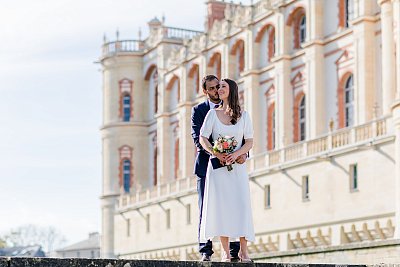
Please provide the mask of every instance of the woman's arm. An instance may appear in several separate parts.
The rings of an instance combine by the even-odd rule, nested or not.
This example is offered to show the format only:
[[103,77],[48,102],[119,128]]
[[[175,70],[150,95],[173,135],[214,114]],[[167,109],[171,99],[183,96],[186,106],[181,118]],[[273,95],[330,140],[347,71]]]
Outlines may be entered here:
[[221,162],[225,162],[226,158],[226,155],[218,152],[214,152],[211,144],[207,138],[203,136],[200,136],[200,143],[204,149],[205,150],[212,155],[216,156]]
[[239,156],[243,154],[245,154],[252,148],[253,144],[253,138],[249,139],[245,139],[245,143],[244,144],[241,148],[234,152],[226,156],[226,161],[229,165],[230,164],[234,163]]

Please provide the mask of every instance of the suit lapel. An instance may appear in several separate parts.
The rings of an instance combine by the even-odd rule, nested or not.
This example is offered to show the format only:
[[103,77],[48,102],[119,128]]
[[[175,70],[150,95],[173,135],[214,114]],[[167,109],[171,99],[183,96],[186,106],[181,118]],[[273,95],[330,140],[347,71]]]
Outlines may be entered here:
[[210,105],[208,100],[206,100],[205,102],[206,110],[206,114],[210,109]]

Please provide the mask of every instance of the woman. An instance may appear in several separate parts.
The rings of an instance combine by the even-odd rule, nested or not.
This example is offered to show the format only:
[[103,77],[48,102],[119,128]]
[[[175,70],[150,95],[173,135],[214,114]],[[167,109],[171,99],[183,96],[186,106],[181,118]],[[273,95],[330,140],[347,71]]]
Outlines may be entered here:
[[[221,261],[225,261],[230,262],[229,243],[229,238],[234,239],[240,238],[240,250],[238,255],[242,262],[250,262],[247,246],[247,241],[254,242],[255,237],[254,233],[252,216],[248,175],[245,164],[233,164],[233,170],[230,171],[225,167],[214,169],[210,161],[208,165],[205,190],[203,210],[203,217],[201,225],[201,238],[208,240],[219,235],[222,249]],[[234,163],[238,156],[246,153],[252,148],[253,140],[253,130],[250,118],[246,111],[242,112],[239,104],[238,87],[235,81],[228,79],[223,79],[220,83],[220,87],[218,91],[219,96],[223,103],[222,107],[218,109],[210,110],[207,115],[200,131],[200,142],[204,149],[224,163],[228,165]],[[220,136],[234,136],[235,140],[239,141],[237,146],[234,152],[228,155],[219,153],[213,151],[212,145],[208,140],[211,134],[214,141]],[[243,137],[245,141],[241,146]]]

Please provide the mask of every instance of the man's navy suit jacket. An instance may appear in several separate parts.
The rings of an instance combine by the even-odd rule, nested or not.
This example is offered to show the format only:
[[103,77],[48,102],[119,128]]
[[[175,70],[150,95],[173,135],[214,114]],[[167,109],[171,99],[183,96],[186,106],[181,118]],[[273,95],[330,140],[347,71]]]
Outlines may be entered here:
[[[203,148],[199,141],[200,134],[200,130],[207,114],[210,109],[209,101],[208,100],[204,102],[197,105],[192,108],[191,120],[191,124],[192,128],[191,133],[192,137],[197,148],[197,152],[195,164],[194,169],[194,173],[199,177],[204,178],[206,175],[208,163],[210,155]],[[212,143],[212,139],[210,136],[210,143]]]

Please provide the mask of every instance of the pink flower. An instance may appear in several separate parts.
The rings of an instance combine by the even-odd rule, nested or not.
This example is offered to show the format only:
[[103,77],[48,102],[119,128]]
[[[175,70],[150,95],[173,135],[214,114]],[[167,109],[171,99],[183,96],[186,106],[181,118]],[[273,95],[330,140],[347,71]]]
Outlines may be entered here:
[[223,141],[223,147],[224,149],[228,149],[229,147],[229,143],[225,141],[224,143]]

